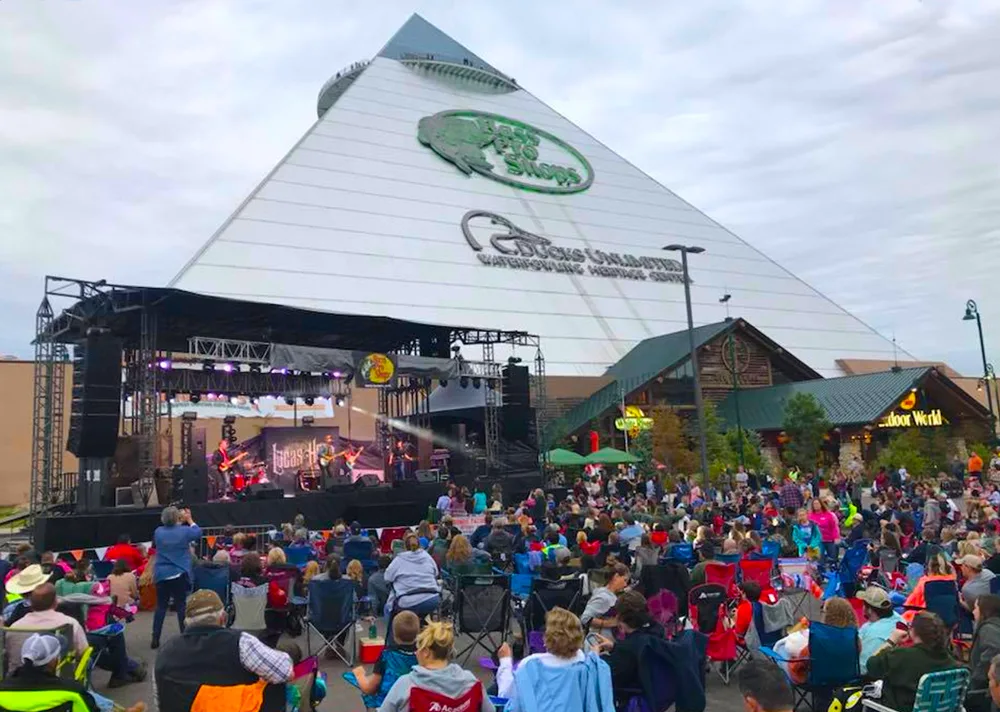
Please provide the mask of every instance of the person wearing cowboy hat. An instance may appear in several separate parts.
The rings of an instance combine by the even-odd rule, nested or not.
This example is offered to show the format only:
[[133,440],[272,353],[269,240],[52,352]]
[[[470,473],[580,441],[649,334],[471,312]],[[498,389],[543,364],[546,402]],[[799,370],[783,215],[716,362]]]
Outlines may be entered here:
[[886,643],[897,624],[903,622],[903,618],[894,611],[891,601],[885,589],[877,586],[870,586],[856,595],[864,604],[864,616],[867,622],[862,625],[859,631],[861,646],[859,662],[862,672],[866,671],[868,659]]
[[52,574],[46,574],[41,565],[35,564],[26,567],[6,581],[5,587],[9,604],[4,610],[4,622],[8,627],[19,620],[31,610],[28,599],[28,595],[42,584],[49,582]]

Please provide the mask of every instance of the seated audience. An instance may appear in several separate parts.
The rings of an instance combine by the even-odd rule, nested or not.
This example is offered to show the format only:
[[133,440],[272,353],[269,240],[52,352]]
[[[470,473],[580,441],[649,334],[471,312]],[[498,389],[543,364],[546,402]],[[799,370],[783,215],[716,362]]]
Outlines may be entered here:
[[602,636],[596,648],[602,652],[608,652],[606,660],[610,669],[614,695],[619,704],[626,704],[633,691],[641,688],[640,667],[642,660],[642,652],[647,644],[647,637],[662,640],[665,636],[664,628],[650,618],[645,597],[638,592],[629,590],[621,594],[618,603],[618,626],[624,637],[619,640]]
[[498,696],[510,700],[510,709],[526,712],[542,712],[552,710],[586,710],[588,701],[597,702],[598,706],[591,709],[613,710],[613,696],[611,674],[607,663],[592,652],[586,654],[581,650],[584,640],[583,628],[579,619],[572,613],[556,606],[546,614],[544,636],[546,652],[529,655],[521,661],[515,674],[513,668],[511,647],[505,642],[498,651],[499,665],[497,672]]
[[620,594],[627,587],[629,580],[629,570],[624,564],[614,563],[610,568],[607,584],[594,590],[580,618],[583,626],[591,632],[611,638],[618,623],[617,617],[613,613]]
[[960,596],[960,602],[967,610],[972,611],[977,597],[990,593],[990,581],[996,576],[992,571],[985,569],[982,557],[971,554],[955,560],[955,564],[959,565],[965,582],[962,586]]
[[145,564],[146,558],[144,554],[135,546],[131,543],[131,539],[129,533],[122,533],[118,538],[118,542],[109,548],[105,554],[104,560],[109,561],[125,560],[129,571],[140,571]]
[[736,609],[733,628],[738,640],[744,641],[751,625],[753,625],[753,612],[754,604],[759,602],[762,593],[761,586],[755,581],[746,580],[742,582],[739,587],[741,593],[739,602]]
[[955,581],[956,577],[954,570],[942,553],[928,553],[925,574],[919,578],[916,584],[904,602],[904,608],[911,610],[904,610],[902,617],[907,621],[911,621],[919,610],[912,610],[926,608],[927,604],[924,589],[927,582],[934,581]]
[[474,550],[471,546],[467,537],[460,534],[452,538],[445,560],[444,570],[454,576],[466,575],[480,570],[485,566],[488,572],[490,565],[490,558],[485,552]]
[[384,701],[387,694],[394,684],[401,676],[410,672],[417,663],[416,652],[416,642],[420,629],[420,621],[412,611],[403,611],[394,618],[392,624],[394,647],[383,649],[375,663],[371,675],[366,674],[363,666],[356,666],[353,671],[357,685],[362,692],[364,704],[368,708],[378,708]]
[[766,660],[758,659],[751,659],[740,666],[737,679],[740,693],[743,698],[745,712],[792,712],[794,705],[793,693],[787,679],[780,669]]
[[691,573],[691,586],[703,585],[706,581],[705,570],[709,563],[715,563],[715,556],[716,552],[714,544],[710,540],[706,540],[701,546],[696,548],[699,560],[699,563],[694,566]]
[[[286,688],[285,709],[289,712],[311,712],[310,706],[303,706],[301,692],[295,685],[287,684]],[[310,694],[310,701],[314,709],[327,695],[326,673],[320,673],[316,675]],[[288,640],[283,640],[274,648],[288,655],[291,660],[294,674],[294,669],[303,659],[303,654],[300,646],[295,642]]]
[[139,595],[137,578],[133,572],[128,569],[128,564],[125,559],[117,559],[108,580],[110,588],[110,594],[115,601],[116,605],[126,608],[137,604]]
[[406,550],[394,557],[385,573],[385,581],[392,586],[388,606],[412,611],[421,617],[431,614],[437,610],[441,602],[438,581],[438,567],[429,554],[420,548],[417,537],[411,534],[406,537],[405,542]]
[[864,614],[866,621],[860,628],[859,633],[861,642],[860,665],[862,673],[866,673],[867,663],[870,657],[883,646],[899,623],[903,622],[902,616],[895,612],[887,592],[879,586],[871,586],[856,595],[864,604]]
[[354,583],[355,587],[356,595],[359,599],[366,595],[365,576],[363,566],[359,560],[353,558],[347,565],[345,572],[346,577]]
[[[798,684],[804,684],[808,678],[809,668],[809,628],[799,625],[788,635],[778,641],[774,647],[775,653],[788,662],[783,665],[791,680]],[[851,605],[845,598],[832,597],[823,604],[823,623],[834,627],[857,629],[857,618]]]
[[374,572],[369,576],[368,583],[368,595],[371,600],[375,615],[382,615],[389,595],[389,588],[385,578],[385,573],[392,560],[390,556],[386,555],[382,555],[378,557],[378,570]]
[[215,710],[284,710],[285,692],[283,684],[292,677],[293,666],[290,656],[267,646],[252,634],[225,627],[227,615],[221,600],[214,591],[200,590],[190,595],[186,603],[184,632],[167,640],[156,659],[153,690],[157,708],[166,712],[196,709]]
[[431,621],[417,637],[415,654],[418,664],[408,673],[399,677],[390,689],[378,712],[407,712],[410,708],[411,693],[416,690],[425,690],[453,700],[472,701],[479,699],[478,706],[470,706],[468,711],[493,712],[494,708],[482,684],[473,673],[450,661],[454,644],[454,631],[451,623]]
[[[36,633],[25,639],[20,652],[20,666],[0,683],[0,708],[7,710],[70,710],[74,712],[104,712],[115,707],[114,703],[89,691],[80,682],[57,675],[56,671],[60,659],[61,643],[56,636]],[[142,701],[125,709],[125,712],[143,712],[147,707]]]
[[965,705],[967,712],[989,712],[988,675],[990,665],[994,657],[1000,654],[1000,597],[992,593],[978,596],[973,611],[975,626],[970,655],[970,675],[969,692],[966,699]]

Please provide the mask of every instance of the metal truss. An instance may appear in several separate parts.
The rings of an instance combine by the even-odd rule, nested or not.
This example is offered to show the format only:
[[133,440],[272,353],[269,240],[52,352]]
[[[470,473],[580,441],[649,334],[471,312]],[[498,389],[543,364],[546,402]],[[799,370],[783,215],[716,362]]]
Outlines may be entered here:
[[36,332],[33,388],[32,451],[30,482],[30,512],[33,517],[44,512],[53,502],[52,490],[53,480],[61,476],[64,449],[63,430],[65,386],[65,371],[68,353],[65,345],[55,343],[45,336],[50,333],[54,316],[50,301],[45,295],[36,313]]
[[534,362],[534,397],[535,419],[535,436],[537,448],[542,455],[547,458],[548,448],[545,435],[547,423],[547,401],[545,361],[542,351],[539,347],[536,351]]
[[484,416],[485,445],[487,464],[494,467],[500,464],[500,442],[501,438],[500,409],[502,401],[502,380],[501,369],[494,361],[494,350],[492,341],[487,341],[482,343],[484,364],[488,369],[488,377],[492,385],[485,390],[485,411]]
[[139,369],[138,387],[133,396],[133,411],[138,411],[138,427],[139,443],[139,478],[147,478],[152,476],[155,465],[159,429],[160,401],[158,382],[159,369],[157,365],[156,337],[157,323],[155,310],[143,309],[141,313],[140,342],[136,362]]
[[188,345],[189,354],[203,359],[224,362],[234,362],[252,364],[270,364],[271,343],[242,341],[196,336],[188,340]]
[[452,329],[452,342],[459,341],[464,345],[491,344],[508,344],[516,346],[535,347],[540,347],[540,337],[526,332],[472,329]]
[[469,361],[462,359],[460,372],[462,376],[476,378],[480,378],[494,383],[502,380],[502,375],[496,363],[489,362]]

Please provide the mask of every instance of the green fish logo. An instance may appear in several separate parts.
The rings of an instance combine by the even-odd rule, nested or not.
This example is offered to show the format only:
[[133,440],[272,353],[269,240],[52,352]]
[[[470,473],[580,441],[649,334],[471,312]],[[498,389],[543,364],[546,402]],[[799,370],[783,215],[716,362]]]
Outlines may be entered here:
[[467,175],[477,172],[492,172],[493,166],[485,157],[483,149],[493,141],[492,133],[485,131],[474,121],[451,115],[437,114],[420,119],[418,126],[418,140],[446,160],[452,163]]

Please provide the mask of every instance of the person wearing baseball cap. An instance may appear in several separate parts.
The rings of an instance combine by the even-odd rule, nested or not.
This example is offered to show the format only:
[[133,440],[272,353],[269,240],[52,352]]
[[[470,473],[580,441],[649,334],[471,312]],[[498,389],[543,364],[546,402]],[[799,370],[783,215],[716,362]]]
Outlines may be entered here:
[[984,561],[982,557],[972,554],[955,559],[954,563],[960,566],[966,583],[961,587],[960,600],[963,606],[969,611],[973,611],[978,596],[990,593],[990,582],[995,576],[994,572],[984,568]]
[[227,615],[221,600],[213,590],[199,590],[190,595],[186,600],[184,632],[164,642],[156,659],[153,682],[154,697],[161,712],[188,712],[193,709],[244,710],[284,710],[285,699],[284,683],[291,678],[293,666],[289,655],[269,647],[249,633],[226,628]]
[[886,590],[878,586],[870,586],[856,595],[864,604],[864,616],[867,622],[860,627],[859,634],[861,643],[860,660],[860,666],[863,673],[866,672],[868,659],[885,644],[892,632],[903,619],[899,614],[894,611],[892,603]]

